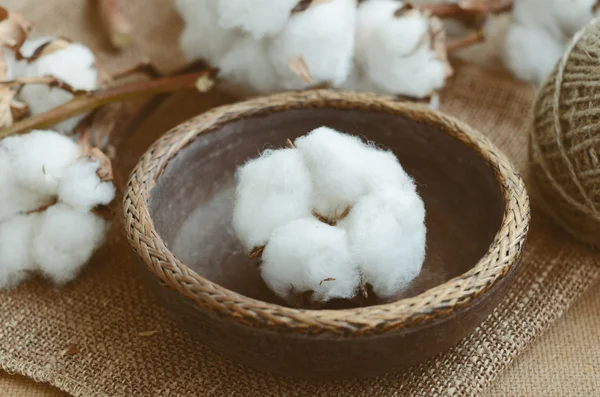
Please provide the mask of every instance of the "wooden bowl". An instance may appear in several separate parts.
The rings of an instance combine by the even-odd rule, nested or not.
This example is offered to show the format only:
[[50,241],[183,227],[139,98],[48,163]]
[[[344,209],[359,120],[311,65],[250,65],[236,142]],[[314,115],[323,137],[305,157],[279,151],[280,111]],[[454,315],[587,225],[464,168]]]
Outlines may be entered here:
[[[146,152],[132,173],[124,200],[125,231],[153,290],[190,331],[216,349],[254,368],[288,375],[327,378],[370,376],[392,371],[422,361],[450,347],[467,335],[489,314],[504,295],[519,263],[529,224],[529,200],[522,180],[509,161],[485,137],[453,118],[423,107],[373,95],[320,90],[274,95],[216,108],[184,123],[167,133]],[[265,286],[255,265],[245,255],[231,228],[235,168],[267,147],[282,147],[287,139],[293,139],[323,125],[367,138],[394,151],[409,174],[414,176],[427,211],[428,238],[426,259],[421,275],[401,297],[367,307],[332,310],[300,310],[284,306]]]

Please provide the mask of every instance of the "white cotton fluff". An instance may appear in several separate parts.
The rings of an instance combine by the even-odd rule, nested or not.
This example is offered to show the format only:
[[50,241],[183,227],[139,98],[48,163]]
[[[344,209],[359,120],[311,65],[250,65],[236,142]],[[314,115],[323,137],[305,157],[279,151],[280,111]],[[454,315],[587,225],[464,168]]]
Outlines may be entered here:
[[273,151],[266,151],[259,158],[249,161],[238,170],[237,178],[236,201],[233,217],[234,230],[244,246],[249,251],[266,243],[274,229],[297,219],[310,216],[312,208],[310,202],[312,194],[312,189],[310,175],[303,162],[301,155],[296,150],[288,149]]
[[22,186],[17,183],[9,155],[9,151],[0,143],[0,222],[1,222],[17,214],[34,210],[45,204],[50,198],[50,197]]
[[238,39],[232,46],[230,50],[226,53],[217,65],[219,68],[219,74],[225,81],[231,85],[227,87],[242,96],[250,96],[262,93],[267,93],[277,91],[280,87],[280,81],[274,67],[268,58],[267,47],[265,41],[256,41],[249,37],[244,37]]
[[287,22],[293,8],[298,4],[298,0],[208,0],[218,4],[218,21],[221,26],[226,29],[231,29],[238,28],[249,34],[255,39],[260,39],[267,35],[277,34]]
[[512,21],[507,30],[505,38],[503,53],[503,59],[506,66],[517,78],[539,85],[547,78],[556,63],[562,56],[569,41],[574,34],[592,20],[595,15],[596,0],[574,0],[570,1],[558,0],[516,0],[512,12]]
[[405,289],[420,272],[425,255],[426,230],[424,221],[425,213],[423,202],[413,188],[398,189],[385,188],[360,199],[340,225],[346,229],[348,233],[350,248],[358,264],[363,283],[371,284],[374,292],[378,297],[389,298]]
[[353,77],[343,87],[350,89],[360,89],[366,87],[376,87],[376,92],[420,98],[425,98],[444,86],[447,70],[447,61],[441,58],[431,44],[430,21],[428,16],[415,10],[408,11],[402,17],[393,15],[403,3],[392,0],[372,0],[361,3],[357,11],[355,39],[355,71]]
[[299,293],[310,291],[314,292],[312,299],[317,302],[326,302],[335,298],[351,298],[355,296],[360,281],[358,273],[349,249],[345,230],[325,224],[313,218],[304,218],[292,222],[275,230],[272,235],[263,253],[263,262],[261,266],[261,275],[271,290],[291,303]]
[[37,269],[32,253],[32,242],[34,233],[39,221],[39,214],[24,214],[15,216],[10,219],[0,223],[0,289],[12,288],[28,277],[28,273]]
[[[71,43],[66,47],[45,55],[25,67],[21,77],[30,77],[53,76],[65,82],[76,89],[87,90],[97,89],[98,79],[98,74],[95,64],[95,56],[90,49],[81,44]],[[43,113],[50,109],[61,105],[72,99],[73,95],[59,88],[51,88],[45,85],[35,84],[28,84],[22,88],[19,94],[19,99],[28,104],[32,115]],[[71,132],[77,124],[86,115],[79,115],[57,124],[54,129],[63,132]]]
[[58,190],[59,182],[69,167],[81,154],[81,149],[74,141],[67,137],[52,131],[35,130],[28,134],[8,137],[0,142],[0,146],[8,151],[13,174],[16,181],[24,187],[46,195],[56,195]]
[[296,139],[295,144],[301,154],[310,173],[314,188],[313,209],[320,215],[329,219],[335,219],[342,215],[346,209],[352,206],[363,195],[381,186],[392,185],[412,185],[412,181],[402,168],[392,153],[379,150],[362,142],[358,137],[340,133],[328,127],[321,127],[312,131],[307,135]]
[[179,44],[182,51],[185,57],[188,61],[198,60],[202,59],[213,65],[217,65],[221,59],[234,43],[235,39],[241,36],[237,31],[228,30],[222,27],[219,23],[218,7],[217,0],[176,0],[175,5],[178,12],[185,22],[185,27],[180,37]]
[[[286,89],[299,89],[304,88],[311,84],[330,83],[334,86],[339,86],[345,81],[352,67],[354,44],[354,33],[356,6],[355,0],[335,0],[325,3],[314,5],[303,11],[292,15],[279,34],[274,37],[269,47],[269,56],[278,73],[282,78],[282,87]],[[305,82],[290,69],[289,62],[292,58],[302,58],[306,64],[313,80],[310,84]]]
[[82,158],[73,163],[66,171],[59,184],[58,193],[59,200],[70,205],[74,208],[83,211],[89,211],[93,208],[99,205],[108,205],[115,198],[116,189],[113,183],[101,181],[97,173],[98,169],[100,165],[97,161],[93,161],[88,158]]
[[59,203],[51,207],[43,213],[33,241],[33,259],[38,265],[43,274],[59,285],[63,284],[74,279],[84,264],[88,262],[93,252],[102,244],[107,227],[106,221],[91,212],[84,212],[74,209],[66,204]]
[[271,151],[241,167],[238,173],[237,194],[234,210],[234,231],[247,250],[263,245],[261,274],[268,287],[279,296],[291,303],[304,292],[312,291],[311,300],[315,303],[324,303],[333,298],[352,298],[369,283],[379,298],[389,298],[404,290],[420,271],[425,256],[425,208],[412,179],[404,170],[393,153],[362,142],[359,138],[344,134],[327,127],[320,127],[295,140],[295,147]]

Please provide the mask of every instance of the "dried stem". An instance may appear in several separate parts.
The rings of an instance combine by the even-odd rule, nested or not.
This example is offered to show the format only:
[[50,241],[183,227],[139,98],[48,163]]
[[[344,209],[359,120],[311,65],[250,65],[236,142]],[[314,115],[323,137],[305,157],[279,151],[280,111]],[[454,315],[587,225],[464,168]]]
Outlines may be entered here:
[[82,90],[76,89],[69,84],[53,76],[41,76],[39,77],[22,77],[14,80],[4,81],[0,81],[0,86],[4,85],[12,87],[16,86],[16,87],[20,88],[25,85],[34,84],[46,85],[50,87],[58,88],[70,93],[75,96],[88,95],[90,92],[86,90]]
[[124,101],[151,96],[158,94],[177,91],[188,88],[203,88],[202,92],[206,92],[213,86],[216,73],[216,69],[209,69],[199,72],[175,76],[171,76],[149,81],[135,82],[90,92],[83,95],[77,96],[70,101],[47,112],[28,118],[16,123],[9,127],[0,130],[0,138],[13,134],[24,133],[35,128],[48,128],[59,122],[70,118],[76,115],[90,111],[111,103]]
[[485,40],[485,35],[483,31],[477,31],[447,45],[447,53],[451,53],[463,48],[468,47],[474,44],[482,42]]
[[105,24],[109,37],[110,41],[114,48],[119,50],[125,48],[131,44],[133,38],[132,31],[132,27],[128,20],[122,12],[122,7],[121,0],[99,0],[100,13]]

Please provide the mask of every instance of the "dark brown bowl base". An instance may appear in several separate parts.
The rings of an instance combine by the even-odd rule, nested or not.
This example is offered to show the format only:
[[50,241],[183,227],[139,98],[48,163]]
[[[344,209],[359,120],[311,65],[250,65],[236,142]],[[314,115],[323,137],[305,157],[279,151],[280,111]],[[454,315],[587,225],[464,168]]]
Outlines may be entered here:
[[[427,212],[427,253],[422,273],[409,289],[394,299],[416,295],[468,271],[486,254],[501,224],[504,208],[502,193],[489,166],[478,155],[456,139],[426,124],[387,114],[369,111],[326,109],[294,109],[238,120],[199,136],[172,159],[152,190],[150,210],[156,229],[174,255],[200,275],[226,288],[259,300],[284,304],[265,287],[255,264],[245,255],[231,228],[235,168],[268,147],[281,148],[287,139],[293,139],[323,125],[362,137],[394,151],[406,171],[414,177]],[[252,367],[287,375],[333,378],[377,375],[418,363],[452,346],[474,329],[493,309],[511,278],[511,273],[468,306],[432,322],[379,335],[352,337],[325,335],[299,335],[255,328],[204,312],[173,290],[160,286],[157,278],[149,273],[148,279],[170,310],[189,330],[215,348]]]

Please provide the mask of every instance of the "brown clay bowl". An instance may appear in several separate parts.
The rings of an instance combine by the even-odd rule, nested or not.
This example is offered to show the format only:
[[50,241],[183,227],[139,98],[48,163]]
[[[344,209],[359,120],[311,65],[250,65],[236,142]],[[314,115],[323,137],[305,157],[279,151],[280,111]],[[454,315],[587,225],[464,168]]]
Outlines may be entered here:
[[[215,349],[257,369],[289,375],[328,378],[370,376],[392,371],[420,362],[447,349],[469,334],[493,309],[506,292],[519,263],[529,224],[529,200],[522,180],[508,160],[485,137],[453,118],[422,107],[372,95],[320,90],[267,96],[213,109],[186,122],[167,133],[146,152],[131,175],[124,201],[125,231],[151,287],[185,327]],[[284,306],[264,285],[256,268],[241,248],[231,228],[235,168],[268,146],[276,147],[321,125],[362,136],[394,151],[405,168],[415,179],[427,210],[428,244],[423,271],[408,291],[392,300],[358,308],[315,310],[300,310]]]

